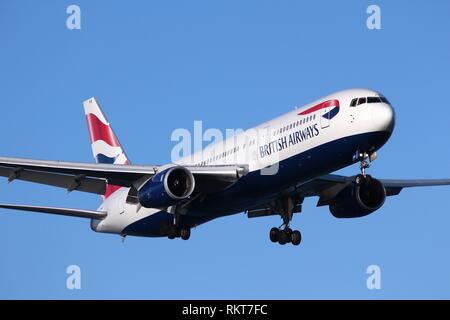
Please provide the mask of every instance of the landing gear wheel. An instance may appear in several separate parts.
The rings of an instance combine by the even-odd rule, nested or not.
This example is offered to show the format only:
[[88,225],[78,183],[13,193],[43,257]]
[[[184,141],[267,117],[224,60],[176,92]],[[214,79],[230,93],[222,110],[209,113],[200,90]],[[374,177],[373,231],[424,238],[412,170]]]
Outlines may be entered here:
[[169,239],[175,239],[175,238],[177,235],[177,231],[175,227],[176,226],[171,225],[171,227],[170,225],[168,229],[168,233],[167,235]]
[[278,241],[280,245],[284,245],[290,241],[290,238],[288,233],[284,230],[282,230],[281,232],[280,230],[279,237]]
[[291,242],[294,246],[298,246],[301,242],[302,237],[300,231],[296,230],[291,233]]
[[190,237],[191,232],[190,228],[184,228],[180,230],[180,237],[184,240],[188,240]]
[[273,243],[278,242],[279,238],[280,230],[277,228],[275,227],[270,230],[270,239]]

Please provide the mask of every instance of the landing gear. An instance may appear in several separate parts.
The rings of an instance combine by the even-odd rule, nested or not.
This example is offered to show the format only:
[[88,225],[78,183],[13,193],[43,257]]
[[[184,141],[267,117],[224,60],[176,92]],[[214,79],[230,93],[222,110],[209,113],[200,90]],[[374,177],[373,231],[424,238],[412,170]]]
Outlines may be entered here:
[[181,239],[186,240],[188,240],[190,237],[191,232],[190,228],[183,228],[181,229],[180,230],[180,235]]
[[167,235],[170,240],[171,238],[171,240],[176,238],[177,236],[177,227],[176,229],[175,225],[170,225],[168,228]]
[[162,226],[161,232],[162,234],[166,234],[169,239],[171,239],[180,238],[184,240],[188,240],[190,237],[191,233],[191,229],[183,224],[181,223],[182,219],[182,213],[181,215],[182,210],[176,206],[172,207],[174,218],[172,223],[164,224]]
[[278,242],[280,245],[284,245],[289,242],[290,238],[290,234],[289,230],[290,229],[280,230]]
[[357,152],[355,155],[356,159],[360,161],[360,168],[361,174],[364,178],[366,175],[366,169],[368,169],[373,161],[377,158],[377,154],[375,151],[369,154],[366,152]]
[[291,234],[291,243],[296,246],[300,244],[301,242],[302,237],[300,231],[296,230],[294,230]]
[[191,230],[192,229],[183,227],[184,228],[177,228],[174,224],[167,226],[167,237],[172,240],[179,237],[184,240],[188,240],[190,237],[191,234]]
[[300,231],[296,230],[292,230],[289,228],[282,229],[276,228],[272,228],[270,232],[270,240],[275,243],[277,242],[281,245],[284,245],[288,243],[291,243],[296,246],[300,244],[301,242],[302,237]]
[[296,230],[291,230],[289,226],[291,220],[292,220],[294,209],[301,207],[301,205],[297,205],[302,202],[303,199],[295,199],[289,196],[278,200],[274,208],[281,216],[283,220],[283,225],[279,228],[274,227],[270,231],[269,236],[271,241],[275,243],[277,242],[281,245],[284,245],[288,243],[291,243],[296,246],[300,244],[302,239],[300,231]]
[[278,242],[280,231],[278,228],[275,227],[271,229],[269,235],[270,239],[273,243]]

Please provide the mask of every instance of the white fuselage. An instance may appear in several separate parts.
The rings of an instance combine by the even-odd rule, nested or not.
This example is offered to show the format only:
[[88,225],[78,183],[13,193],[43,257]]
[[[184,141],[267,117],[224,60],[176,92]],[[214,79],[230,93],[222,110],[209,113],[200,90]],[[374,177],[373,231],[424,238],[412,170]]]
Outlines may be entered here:
[[[240,164],[248,166],[249,173],[262,170],[267,170],[267,174],[277,174],[277,166],[284,161],[322,145],[347,137],[374,132],[392,132],[394,125],[394,112],[391,106],[385,101],[368,102],[350,107],[352,100],[364,97],[380,97],[380,94],[374,91],[362,89],[353,89],[335,93],[288,112],[276,118],[228,138],[211,144],[201,151],[177,161],[177,165],[195,165],[199,166],[230,165]],[[149,209],[125,202],[130,188],[121,188],[109,197],[98,210],[109,212],[106,219],[92,221],[92,227],[94,231],[122,234],[124,229],[128,226],[161,211],[161,209]],[[358,150],[354,151],[372,152],[376,150]],[[321,174],[328,174],[325,168]]]

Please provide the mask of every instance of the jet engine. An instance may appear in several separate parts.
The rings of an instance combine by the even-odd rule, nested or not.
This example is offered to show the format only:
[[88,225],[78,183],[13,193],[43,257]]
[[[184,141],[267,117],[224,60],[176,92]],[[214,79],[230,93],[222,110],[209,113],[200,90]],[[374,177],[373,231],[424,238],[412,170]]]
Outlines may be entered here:
[[191,195],[194,189],[195,185],[194,177],[189,170],[181,166],[177,166],[162,171],[158,173],[142,186],[138,192],[138,198],[139,202],[143,207],[150,208],[156,208],[167,207],[175,204],[179,201],[185,199]]
[[369,175],[364,176],[362,175],[358,175],[353,183],[338,193],[333,203],[328,207],[335,218],[356,218],[365,216],[377,210],[384,204],[386,196],[386,192],[382,183]]

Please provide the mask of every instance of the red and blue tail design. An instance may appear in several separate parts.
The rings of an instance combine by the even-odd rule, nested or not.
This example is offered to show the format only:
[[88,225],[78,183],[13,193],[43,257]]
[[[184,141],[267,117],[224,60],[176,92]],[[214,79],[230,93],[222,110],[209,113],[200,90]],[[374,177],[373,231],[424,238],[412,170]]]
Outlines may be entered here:
[[[109,123],[100,108],[95,98],[94,97],[84,101],[84,109],[87,120],[89,132],[91,140],[91,144],[93,155],[97,163],[118,164],[126,165],[130,163]],[[105,199],[109,197],[113,193],[121,187],[108,184],[107,183],[105,195],[102,197]]]

